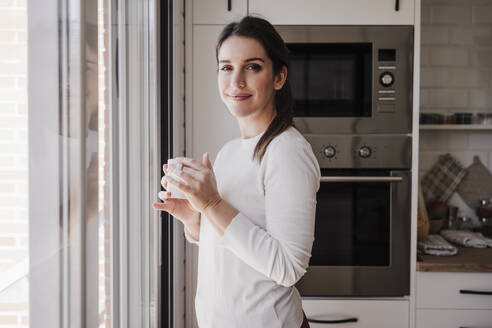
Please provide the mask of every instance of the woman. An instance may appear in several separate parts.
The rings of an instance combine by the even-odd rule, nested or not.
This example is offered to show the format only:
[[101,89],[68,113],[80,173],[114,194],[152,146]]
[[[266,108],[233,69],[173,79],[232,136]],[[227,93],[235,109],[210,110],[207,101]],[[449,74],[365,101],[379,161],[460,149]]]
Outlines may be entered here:
[[204,154],[202,163],[188,158],[174,158],[179,163],[171,170],[168,164],[164,165],[163,187],[167,190],[171,184],[184,194],[186,199],[171,198],[170,192],[161,192],[160,197],[165,202],[153,204],[156,209],[167,211],[184,223],[186,240],[199,246],[197,290],[195,300],[197,318],[200,328],[275,327],[297,328],[309,326],[302,309],[301,297],[294,285],[306,271],[310,259],[313,240],[316,203],[316,193],[319,189],[320,169],[310,145],[293,125],[293,98],[288,76],[288,51],[282,39],[270,23],[260,18],[247,16],[237,23],[231,23],[225,27],[219,37],[216,49],[218,84],[221,98],[238,123],[241,137],[227,142],[220,150],[212,167],[208,153]]

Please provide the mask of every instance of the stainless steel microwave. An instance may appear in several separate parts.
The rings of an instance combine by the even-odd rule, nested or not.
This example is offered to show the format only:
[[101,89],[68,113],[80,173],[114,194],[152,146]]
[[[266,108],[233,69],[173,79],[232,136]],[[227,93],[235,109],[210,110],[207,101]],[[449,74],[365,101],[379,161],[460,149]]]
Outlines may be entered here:
[[412,132],[413,64],[413,40],[414,30],[412,26],[331,26],[277,25],[275,27],[286,43],[290,53],[290,68],[289,73],[295,102],[294,115],[294,123],[297,129],[306,134],[357,133],[391,133],[404,134]]

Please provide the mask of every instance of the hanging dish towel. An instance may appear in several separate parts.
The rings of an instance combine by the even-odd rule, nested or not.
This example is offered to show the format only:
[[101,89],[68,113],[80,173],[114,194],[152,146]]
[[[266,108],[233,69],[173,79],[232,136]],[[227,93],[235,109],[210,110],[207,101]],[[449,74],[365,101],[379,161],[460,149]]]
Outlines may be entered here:
[[441,230],[440,234],[448,241],[465,247],[481,248],[492,247],[492,239],[484,237],[481,233],[477,233],[467,230],[452,230],[447,229]]
[[421,184],[423,194],[426,202],[438,200],[439,201],[446,202],[465,176],[467,172],[459,162],[448,153],[444,155],[440,155],[438,160],[428,172],[423,176]]
[[473,163],[468,167],[466,169],[468,173],[463,179],[457,189],[457,192],[469,207],[474,208],[479,207],[481,199],[487,199],[492,197],[492,175],[488,168],[482,163],[479,157],[475,155],[473,159]]
[[449,243],[442,237],[436,234],[432,234],[426,236],[423,240],[418,242],[418,249],[425,253],[425,254],[442,256],[442,255],[446,256],[453,255],[457,254],[457,248]]

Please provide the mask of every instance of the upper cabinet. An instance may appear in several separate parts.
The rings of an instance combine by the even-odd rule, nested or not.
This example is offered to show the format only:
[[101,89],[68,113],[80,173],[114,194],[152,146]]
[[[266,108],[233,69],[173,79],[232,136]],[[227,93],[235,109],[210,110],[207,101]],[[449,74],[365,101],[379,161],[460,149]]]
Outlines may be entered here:
[[289,0],[249,0],[249,14],[258,14],[265,18],[274,25],[387,25],[414,25],[414,0],[373,0],[369,1],[365,0]]
[[193,24],[226,24],[233,21],[237,21],[247,14],[247,0],[193,0]]

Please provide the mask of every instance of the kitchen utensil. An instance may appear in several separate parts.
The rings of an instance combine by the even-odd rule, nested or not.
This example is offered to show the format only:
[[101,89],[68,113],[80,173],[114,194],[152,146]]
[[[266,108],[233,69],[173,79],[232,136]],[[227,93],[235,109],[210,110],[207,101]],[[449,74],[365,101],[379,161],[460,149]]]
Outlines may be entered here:
[[418,211],[417,232],[417,236],[418,240],[423,240],[429,233],[429,220],[427,211],[422,191],[419,181],[418,188]]
[[449,208],[448,215],[448,219],[447,228],[450,229],[456,229],[457,227],[458,209],[458,207],[450,205]]

